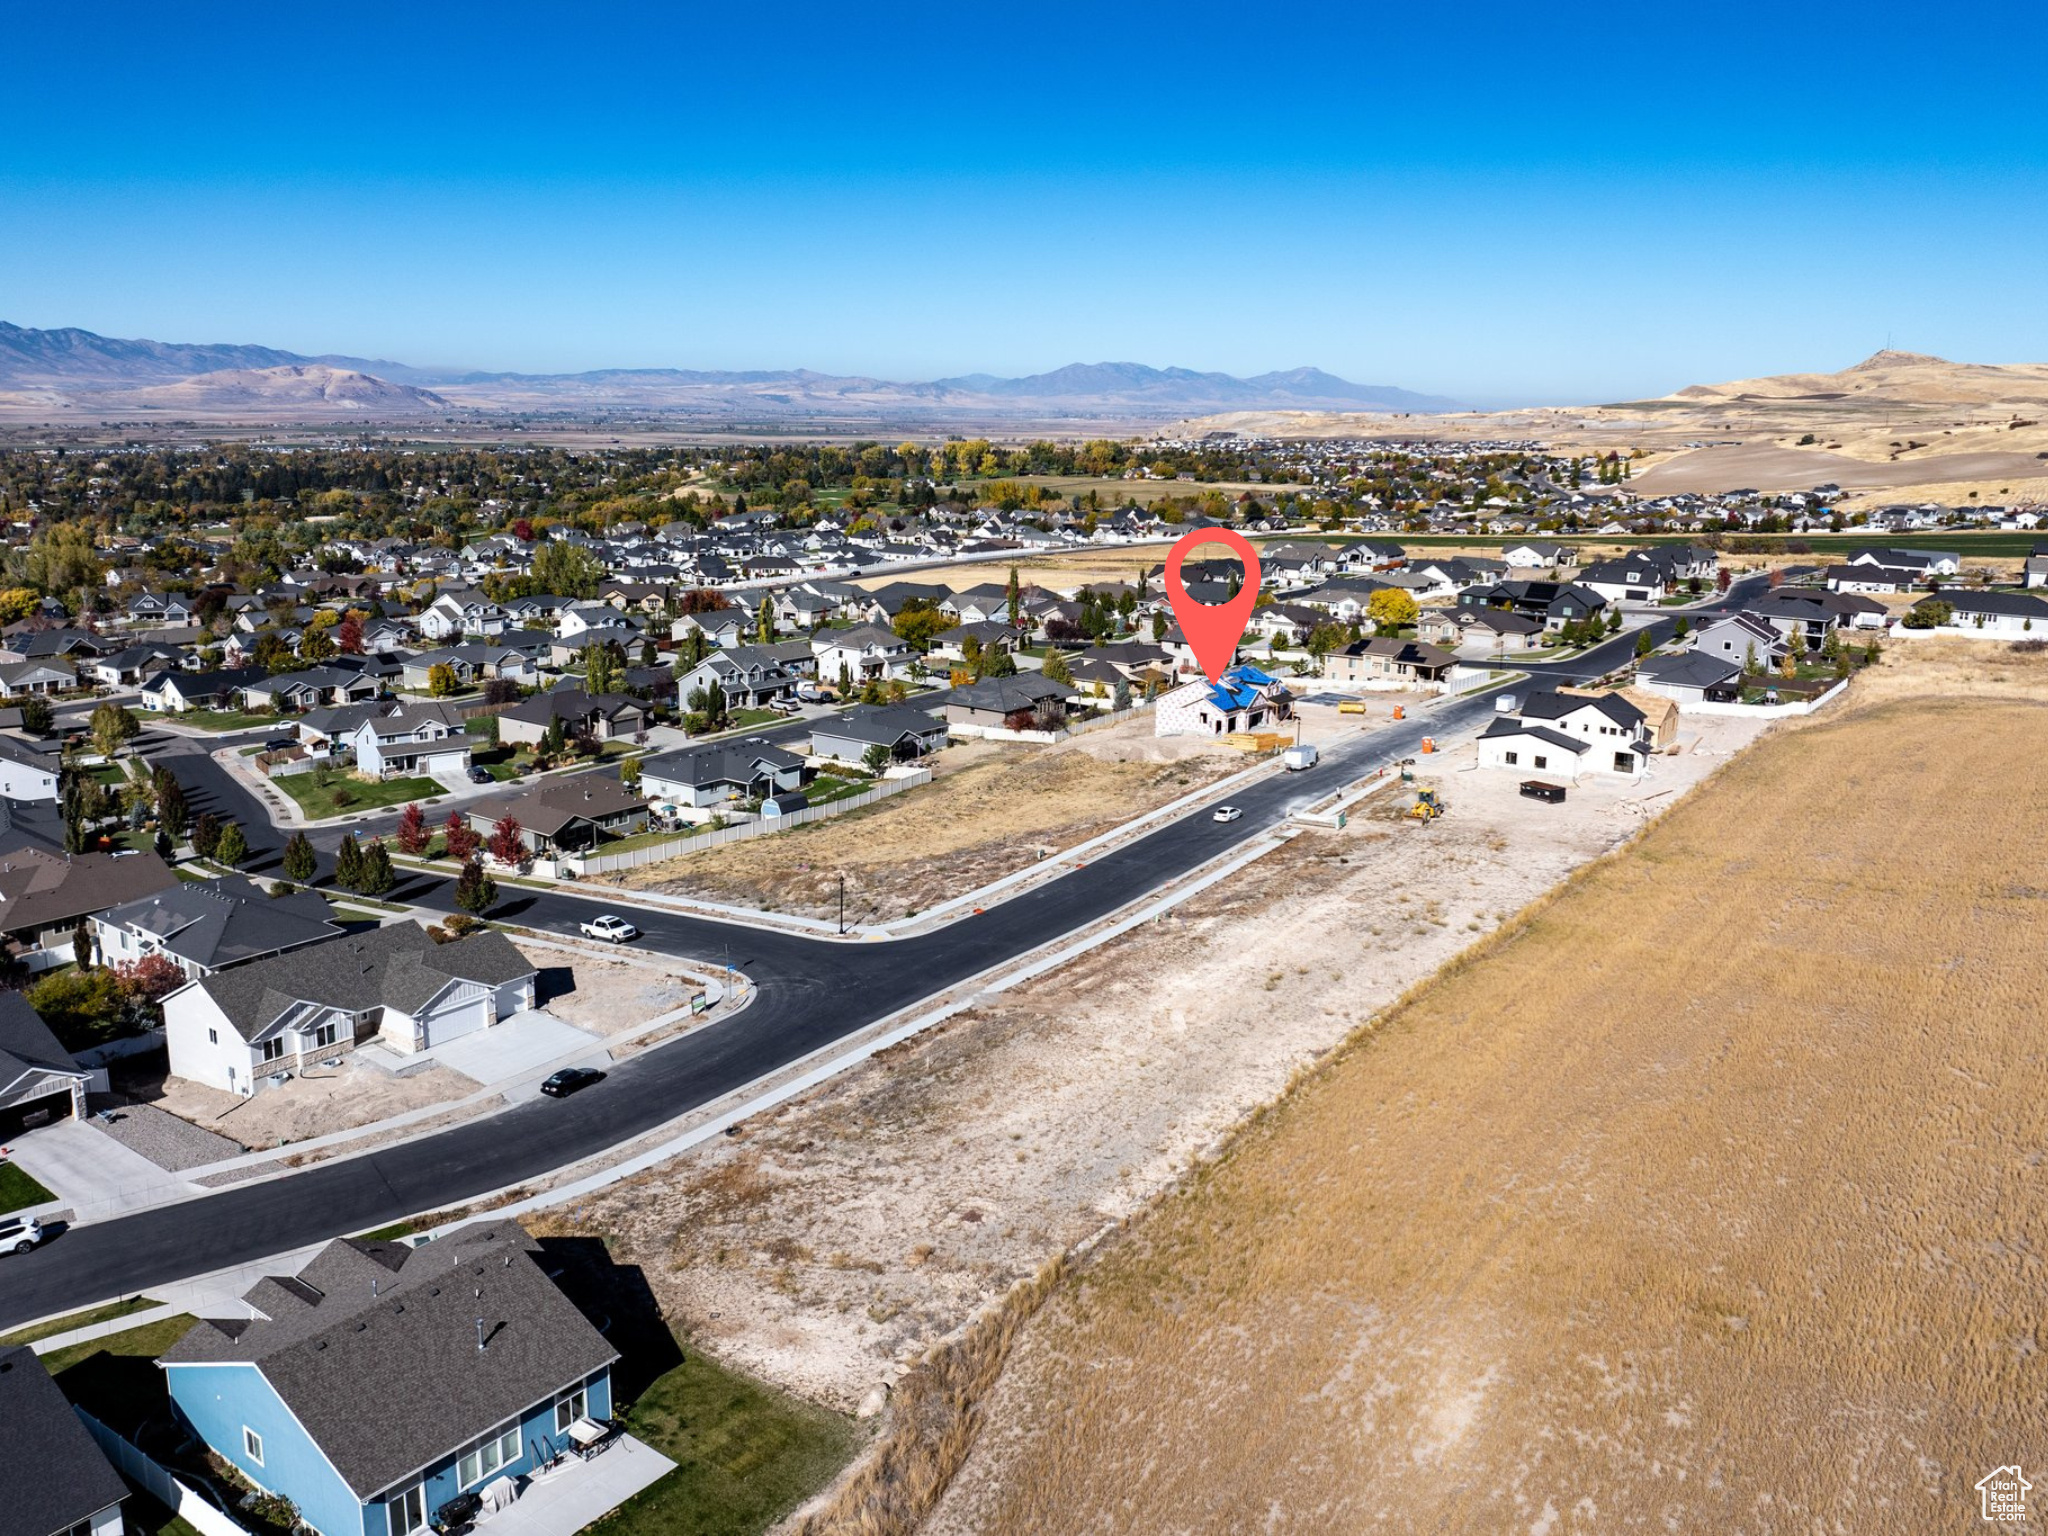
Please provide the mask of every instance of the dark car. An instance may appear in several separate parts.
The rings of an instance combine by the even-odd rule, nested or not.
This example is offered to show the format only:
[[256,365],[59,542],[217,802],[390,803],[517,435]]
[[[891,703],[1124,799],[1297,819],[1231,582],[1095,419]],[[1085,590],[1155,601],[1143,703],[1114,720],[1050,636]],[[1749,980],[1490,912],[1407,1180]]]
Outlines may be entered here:
[[605,1074],[590,1068],[573,1067],[559,1070],[542,1082],[540,1092],[545,1095],[560,1098],[565,1097],[602,1079]]
[[264,750],[268,752],[275,752],[288,750],[299,745],[296,737],[274,737],[267,739],[264,743]]
[[493,782],[493,777],[484,767],[474,766],[468,772],[468,779],[475,784],[488,784]]

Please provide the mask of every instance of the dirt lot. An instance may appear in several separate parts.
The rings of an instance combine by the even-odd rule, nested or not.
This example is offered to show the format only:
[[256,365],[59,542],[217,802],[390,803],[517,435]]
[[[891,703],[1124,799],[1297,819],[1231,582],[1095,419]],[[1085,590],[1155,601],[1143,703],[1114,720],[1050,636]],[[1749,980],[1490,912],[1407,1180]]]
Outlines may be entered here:
[[233,1138],[252,1150],[266,1149],[372,1123],[405,1112],[458,1099],[477,1091],[479,1085],[459,1072],[438,1065],[403,1079],[346,1057],[338,1069],[313,1068],[284,1084],[246,1099],[175,1077],[128,1078],[116,1083],[116,1087],[210,1131]]
[[1601,864],[1485,946],[1485,963],[1451,968],[1325,1065],[1175,1197],[1110,1245],[1028,1327],[933,1531],[1273,1530],[1919,1532],[1977,1527],[1975,1479],[2042,1443],[2048,1420],[2039,1255],[2048,1244],[2048,1210],[2035,1183],[2048,1141],[2039,1023],[2048,1000],[2048,914],[2040,873],[2048,803],[2036,792],[2048,743],[2048,659],[1935,643],[1861,681],[1848,707],[1778,731],[1619,858]]
[[1393,802],[1355,817],[1346,833],[1307,833],[1148,927],[952,1021],[721,1142],[584,1204],[581,1229],[611,1234],[621,1259],[642,1264],[665,1304],[709,1350],[842,1409],[857,1406],[889,1371],[1052,1253],[1139,1207],[1203,1149],[1371,1014],[1575,867],[1637,829],[1645,792],[1691,784],[1754,732],[1748,723],[1715,722],[1705,749],[1689,729],[1685,754],[1660,762],[1653,786],[1592,786],[1558,807],[1520,799],[1511,776],[1451,771],[1442,776],[1451,815],[1429,826],[1395,820]]
[[703,983],[664,962],[626,949],[613,956],[590,946],[576,948],[516,940],[516,946],[538,969],[537,998],[540,1008],[566,1023],[604,1035],[617,1035],[686,1004]]
[[853,923],[894,921],[1025,867],[1249,765],[1244,756],[1198,738],[1154,739],[1149,715],[1131,721],[1045,747],[984,743],[949,748],[938,757],[939,777],[929,786],[788,833],[731,844],[628,872],[626,886],[816,917],[836,916],[840,875],[846,878],[847,918]]

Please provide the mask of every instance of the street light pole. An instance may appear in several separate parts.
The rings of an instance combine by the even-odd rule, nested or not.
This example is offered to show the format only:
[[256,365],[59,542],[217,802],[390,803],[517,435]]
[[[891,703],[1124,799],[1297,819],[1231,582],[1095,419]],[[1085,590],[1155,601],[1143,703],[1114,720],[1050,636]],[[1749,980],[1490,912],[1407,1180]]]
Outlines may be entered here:
[[845,920],[845,878],[843,872],[838,875],[838,932],[842,937],[846,931]]

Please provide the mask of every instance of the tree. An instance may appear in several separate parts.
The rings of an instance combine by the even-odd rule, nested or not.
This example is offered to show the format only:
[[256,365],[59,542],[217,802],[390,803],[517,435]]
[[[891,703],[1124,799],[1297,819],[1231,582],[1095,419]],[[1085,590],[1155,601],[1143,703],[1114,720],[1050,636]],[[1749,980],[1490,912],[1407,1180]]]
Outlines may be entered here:
[[46,697],[32,694],[24,697],[21,707],[21,728],[30,735],[44,736],[50,734],[54,727],[54,712]]
[[73,928],[72,940],[74,959],[80,971],[92,970],[96,944],[94,930],[90,916],[81,915]]
[[770,596],[763,594],[756,615],[756,633],[758,642],[765,645],[773,642],[776,634],[774,610]]
[[496,903],[497,891],[496,882],[486,871],[481,859],[472,854],[465,862],[458,877],[454,893],[455,904],[463,911],[479,917]]
[[308,629],[301,639],[299,653],[301,660],[314,663],[326,661],[337,653],[338,648],[333,637],[327,628]]
[[1151,623],[1151,630],[1152,640],[1156,644],[1164,641],[1169,627],[1167,616],[1163,610],[1154,611]]
[[1048,653],[1042,665],[1042,673],[1048,680],[1058,683],[1071,685],[1074,680],[1071,668],[1065,656],[1056,649]]
[[303,831],[294,833],[288,841],[283,854],[282,865],[284,874],[291,880],[302,885],[311,881],[317,870],[317,857],[313,847]]
[[148,954],[135,961],[116,964],[111,970],[128,1002],[139,1011],[151,1016],[150,1023],[161,1026],[160,1004],[165,997],[185,984],[188,979],[177,963],[164,954]]
[[862,763],[871,773],[880,774],[890,761],[890,750],[883,744],[878,742],[870,745],[863,754]]
[[158,822],[161,829],[174,841],[184,837],[188,823],[188,808],[182,788],[167,768],[159,767],[153,773],[156,793]]
[[118,703],[107,701],[97,706],[90,720],[90,732],[95,745],[103,756],[111,760],[117,756],[121,746],[139,733],[140,725],[134,714]]
[[603,564],[590,550],[581,545],[558,540],[550,540],[536,551],[531,568],[532,579],[541,592],[577,599],[594,598],[605,575]]
[[335,866],[335,883],[344,889],[354,891],[359,889],[363,871],[363,853],[353,832],[346,834],[338,847]]
[[1389,634],[1416,623],[1419,617],[1419,609],[1414,597],[1408,592],[1396,586],[1376,589],[1367,600],[1367,616],[1373,622],[1376,632]]
[[481,837],[470,824],[466,816],[458,810],[450,813],[442,827],[446,856],[458,862],[465,862],[474,855],[481,843]]
[[1922,630],[1937,628],[1951,623],[1954,615],[1953,605],[1945,599],[1929,598],[1921,601],[1908,611],[1901,622],[1904,628]]
[[1759,655],[1754,642],[1750,642],[1745,649],[1743,672],[1745,676],[1753,677],[1758,675],[1761,671]]
[[386,845],[380,837],[372,840],[363,852],[356,889],[363,895],[377,896],[389,891],[396,882],[395,872]]
[[201,813],[194,827],[191,840],[194,851],[200,858],[211,858],[219,841],[221,826],[219,818],[209,811]]
[[111,969],[100,968],[89,971],[74,969],[46,975],[26,992],[26,999],[68,1050],[78,1051],[113,1037],[122,1025],[124,999],[120,980]]
[[488,845],[490,854],[501,863],[509,865],[524,862],[528,855],[523,839],[523,829],[516,818],[508,813],[493,825]]
[[1021,608],[1021,586],[1017,567],[1013,564],[1009,569],[1006,588],[1006,595],[1008,622],[1014,626],[1020,622]]
[[582,654],[585,677],[585,691],[591,695],[612,694],[620,691],[621,671],[618,660],[607,643],[592,641],[584,647]]
[[620,765],[619,775],[622,786],[628,790],[637,793],[641,777],[641,766],[639,758],[629,758]]
[[1732,583],[1732,572],[1725,567],[1717,568],[1715,579],[1716,590],[1720,593],[1726,593]]
[[1688,618],[1682,615],[1675,620],[1673,638],[1681,640],[1688,636],[1690,629],[1690,623]]
[[235,868],[248,857],[248,847],[245,835],[237,822],[230,821],[221,828],[217,837],[212,857],[216,862]]
[[1634,650],[1636,657],[1641,658],[1649,656],[1654,648],[1654,644],[1647,628],[1639,631]]
[[395,839],[400,849],[408,855],[416,857],[423,853],[430,841],[431,835],[426,824],[423,811],[417,802],[410,802],[403,809],[395,834]]
[[360,655],[364,653],[364,633],[362,617],[352,609],[342,619],[335,631],[335,640],[341,652],[348,655]]
[[444,697],[452,695],[458,691],[460,685],[453,667],[446,663],[435,663],[429,667],[428,679],[430,694],[434,697]]

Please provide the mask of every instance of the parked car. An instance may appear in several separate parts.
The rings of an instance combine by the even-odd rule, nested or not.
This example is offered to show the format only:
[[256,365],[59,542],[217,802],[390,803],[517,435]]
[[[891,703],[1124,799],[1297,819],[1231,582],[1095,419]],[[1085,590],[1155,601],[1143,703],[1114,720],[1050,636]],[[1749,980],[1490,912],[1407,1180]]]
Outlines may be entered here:
[[592,1068],[572,1067],[559,1070],[543,1081],[540,1086],[540,1091],[543,1095],[559,1098],[565,1097],[602,1079],[605,1074]]
[[276,752],[288,750],[300,744],[295,737],[287,736],[283,737],[273,737],[266,740],[263,745],[263,750],[267,752]]
[[474,784],[489,784],[494,782],[493,776],[485,768],[478,766],[472,766],[468,771],[468,780]]
[[1226,805],[1217,808],[1213,815],[1213,821],[1220,823],[1231,823],[1241,819],[1243,813],[1241,808]]
[[16,1253],[26,1253],[42,1241],[44,1232],[37,1217],[0,1217],[0,1251],[10,1251]]
[[769,709],[775,713],[785,715],[794,715],[799,713],[800,706],[794,699],[786,698],[777,698],[769,703]]
[[624,943],[640,937],[640,932],[636,926],[623,918],[612,914],[604,914],[595,919],[579,924],[580,932],[586,937],[614,943]]

